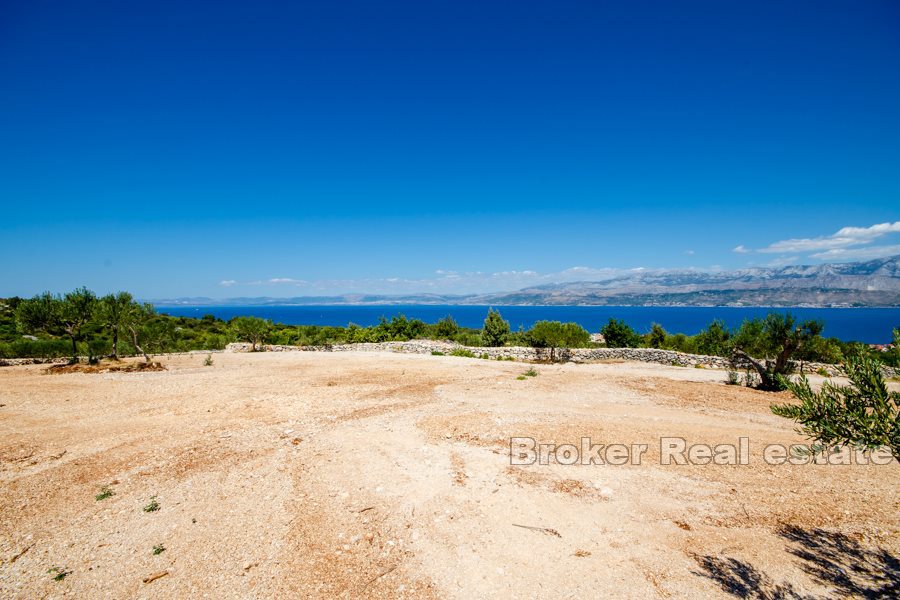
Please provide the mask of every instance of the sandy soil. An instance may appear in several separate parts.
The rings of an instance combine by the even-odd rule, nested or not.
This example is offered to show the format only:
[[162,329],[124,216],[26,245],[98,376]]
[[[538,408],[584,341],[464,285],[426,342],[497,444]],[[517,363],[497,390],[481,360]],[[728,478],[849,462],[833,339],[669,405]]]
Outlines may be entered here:
[[[215,354],[213,366],[203,367],[203,355],[164,358],[168,371],[47,374],[41,366],[0,368],[0,597],[9,598],[62,597],[175,597],[644,598],[889,596],[900,589],[900,473],[898,465],[768,465],[761,458],[765,444],[802,442],[790,423],[769,413],[773,395],[723,385],[723,372],[629,363],[537,366],[538,376],[517,380],[529,365],[461,358],[365,353]],[[555,443],[648,444],[641,465],[510,465],[510,436]],[[690,444],[737,444],[740,436],[750,439],[750,465],[661,465],[660,438],[682,436]],[[96,501],[104,485],[115,495]],[[160,509],[145,512],[154,495]]]

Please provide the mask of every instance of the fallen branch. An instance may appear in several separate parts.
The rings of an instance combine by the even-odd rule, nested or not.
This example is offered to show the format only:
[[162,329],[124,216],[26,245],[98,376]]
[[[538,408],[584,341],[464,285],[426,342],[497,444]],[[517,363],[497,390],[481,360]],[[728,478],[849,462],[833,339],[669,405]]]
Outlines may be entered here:
[[390,567],[386,569],[376,576],[368,581],[365,585],[363,589],[367,589],[371,585],[383,577],[387,575],[393,571],[397,568],[398,564],[395,564]]
[[517,524],[513,523],[512,525],[518,527],[547,534],[560,538],[562,537],[558,531],[554,529],[541,527],[537,527]]
[[150,575],[143,579],[143,583],[148,584],[169,574],[169,571],[165,570]]
[[34,543],[32,543],[24,548],[24,549],[10,559],[10,564],[14,563],[26,553],[34,546]]

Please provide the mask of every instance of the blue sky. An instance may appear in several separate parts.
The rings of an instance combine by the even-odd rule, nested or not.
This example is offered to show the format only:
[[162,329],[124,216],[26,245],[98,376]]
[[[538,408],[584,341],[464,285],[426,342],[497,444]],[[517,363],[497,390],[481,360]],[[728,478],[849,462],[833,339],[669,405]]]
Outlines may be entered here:
[[492,291],[556,280],[585,279],[634,268],[725,268],[859,259],[900,253],[900,4],[891,1],[803,2],[316,2],[83,3],[4,2],[0,17],[0,296],[88,286],[99,292],[127,288],[142,297],[334,294],[346,292]]

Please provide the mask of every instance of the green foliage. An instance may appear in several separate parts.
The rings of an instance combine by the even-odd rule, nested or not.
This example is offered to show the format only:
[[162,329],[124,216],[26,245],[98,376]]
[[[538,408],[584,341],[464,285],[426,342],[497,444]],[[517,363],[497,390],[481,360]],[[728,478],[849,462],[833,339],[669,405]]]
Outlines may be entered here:
[[434,327],[434,334],[439,338],[450,340],[454,338],[458,334],[460,330],[459,326],[450,314],[437,322]]
[[893,328],[893,337],[891,347],[887,352],[883,352],[879,358],[885,364],[894,367],[900,367],[900,327]]
[[21,301],[15,311],[15,319],[21,330],[27,333],[44,333],[52,335],[62,335],[61,308],[62,300],[48,292],[30,299]]
[[439,351],[435,350],[432,350],[431,353],[432,356],[444,356],[444,352]]
[[484,322],[482,333],[482,341],[485,346],[490,347],[499,347],[505,345],[507,337],[509,336],[510,330],[509,322],[503,319],[500,313],[492,308],[490,308],[487,316]]
[[[761,321],[755,319],[744,322],[732,341],[732,350],[733,358],[750,364],[760,377],[759,389],[774,391],[785,389],[785,376],[791,372],[793,367],[791,361],[795,354],[806,347],[814,345],[822,329],[822,323],[818,321],[807,321],[798,324],[792,314],[770,313]],[[763,356],[765,360],[757,360],[752,356]]]
[[272,325],[270,321],[256,317],[250,316],[234,317],[230,322],[230,326],[237,338],[251,343],[253,351],[257,351],[264,340]]
[[538,373],[534,368],[530,368],[529,370],[522,374],[526,377],[535,377],[539,374]]
[[[0,299],[0,358],[52,358],[81,355],[92,357],[143,354],[148,361],[152,353],[179,352],[221,349],[236,339],[252,340],[245,329],[247,319],[264,332],[254,333],[255,347],[265,341],[272,344],[325,346],[333,344],[398,341],[417,339],[449,340],[468,347],[512,345],[554,348],[592,346],[585,332],[575,324],[540,325],[536,330],[511,332],[498,311],[490,309],[482,329],[460,327],[450,315],[432,325],[400,315],[382,319],[373,327],[364,327],[351,323],[345,327],[273,324],[261,319],[240,317],[227,323],[208,314],[200,318],[176,317],[157,313],[152,305],[137,303],[126,291],[97,298],[91,291],[82,288],[64,295],[42,294],[29,299],[14,298]],[[792,317],[773,314],[765,318],[745,321],[736,331],[728,331],[721,322],[714,322],[697,335],[669,334],[658,324],[653,324],[649,333],[641,336],[621,320],[611,319],[601,330],[609,347],[639,347],[643,345],[696,354],[734,355],[737,350],[750,356],[777,362],[778,356],[787,346],[791,360],[837,363],[849,354],[861,352],[888,365],[900,366],[900,327],[894,330],[895,346],[884,353],[862,344],[820,337],[821,324],[814,322],[797,324]]]
[[58,582],[64,580],[72,572],[63,567],[51,567],[47,572],[52,575],[53,580]]
[[14,341],[8,342],[0,342],[0,358],[41,358],[46,359],[53,358],[57,358],[69,355],[70,349],[69,343],[64,340],[56,339],[40,339],[36,340],[24,339],[15,339]]
[[527,333],[527,338],[530,346],[537,348],[577,348],[589,346],[590,341],[590,335],[588,331],[576,323],[562,323],[558,321],[542,321],[535,323]]
[[164,545],[163,544],[153,545],[152,555],[158,555],[165,551],[166,549]]
[[682,333],[678,333],[667,337],[663,348],[680,352],[692,354],[696,354],[697,352],[696,336],[688,336]]
[[475,354],[469,350],[464,348],[455,348],[448,354],[451,356],[471,358],[475,358]]
[[152,512],[156,512],[160,510],[160,505],[157,500],[157,496],[150,496],[150,500],[147,505],[143,507],[143,511],[148,513]]
[[118,358],[118,342],[120,330],[124,328],[124,324],[127,313],[134,301],[132,295],[127,292],[121,291],[115,294],[111,294],[104,296],[99,300],[97,308],[97,315],[98,319],[103,326],[109,330],[112,336],[111,357]]
[[740,385],[741,381],[740,375],[737,371],[733,370],[728,370],[727,372],[726,385]]
[[107,486],[102,486],[99,493],[95,497],[95,501],[101,501],[109,498],[115,495],[116,493]]
[[631,348],[640,347],[641,343],[641,336],[632,328],[623,321],[612,318],[610,318],[607,324],[602,327],[600,332],[604,337],[607,347],[616,348]]
[[716,356],[727,356],[730,352],[731,348],[729,343],[731,335],[724,322],[720,320],[714,320],[707,328],[698,333],[695,339],[697,353],[705,355]]
[[850,386],[835,385],[830,381],[824,382],[819,393],[813,392],[806,377],[794,382],[784,380],[784,384],[801,403],[798,405],[790,404],[774,405],[770,408],[776,414],[796,421],[801,427],[801,431],[816,443],[814,449],[821,450],[836,446],[847,446],[870,450],[887,447],[896,460],[900,462],[900,393],[888,390],[879,364],[865,354],[858,354],[849,357],[844,367],[850,381]]
[[664,348],[668,335],[664,328],[659,323],[652,323],[651,330],[646,337],[647,346],[653,348]]

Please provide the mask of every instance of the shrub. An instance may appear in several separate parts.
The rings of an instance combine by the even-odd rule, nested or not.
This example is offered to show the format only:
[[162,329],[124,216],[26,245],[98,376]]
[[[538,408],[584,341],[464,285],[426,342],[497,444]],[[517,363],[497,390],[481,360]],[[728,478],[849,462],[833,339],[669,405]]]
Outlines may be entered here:
[[464,348],[455,348],[450,352],[450,356],[464,357],[469,358],[475,358],[475,354],[469,350]]
[[485,346],[492,347],[498,347],[504,345],[510,332],[509,322],[503,319],[499,312],[491,308],[484,322],[482,333],[482,341]]
[[651,330],[647,335],[647,345],[652,348],[664,348],[668,334],[662,326],[657,323],[652,323]]
[[714,320],[708,327],[697,334],[695,341],[697,352],[704,355],[723,356],[727,356],[730,351],[730,347],[729,342],[731,335],[724,322],[720,320]]
[[440,320],[435,324],[434,331],[436,337],[449,340],[454,338],[459,332],[459,326],[450,314]]
[[627,325],[624,321],[610,318],[607,324],[602,327],[600,332],[604,337],[605,342],[608,347],[615,348],[631,347],[632,348],[641,346],[641,337],[634,329]]

